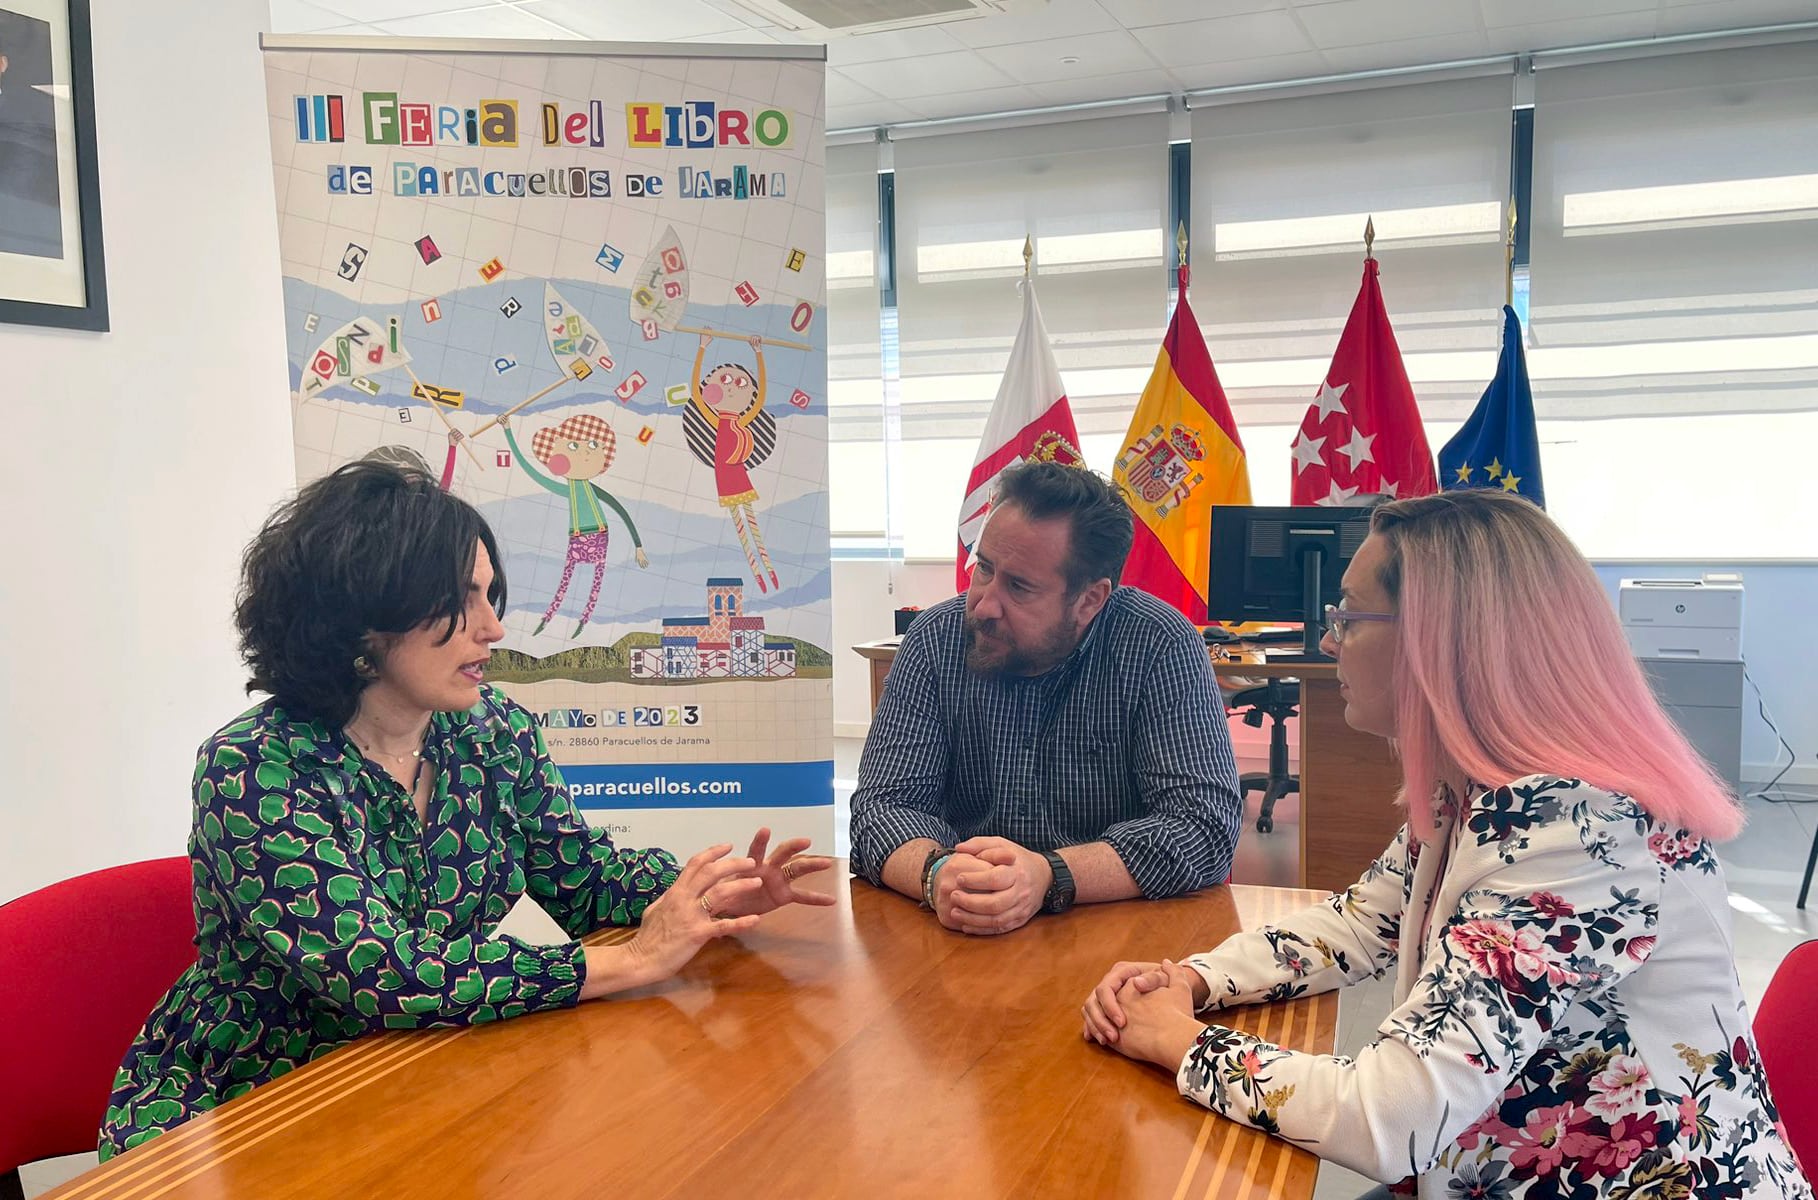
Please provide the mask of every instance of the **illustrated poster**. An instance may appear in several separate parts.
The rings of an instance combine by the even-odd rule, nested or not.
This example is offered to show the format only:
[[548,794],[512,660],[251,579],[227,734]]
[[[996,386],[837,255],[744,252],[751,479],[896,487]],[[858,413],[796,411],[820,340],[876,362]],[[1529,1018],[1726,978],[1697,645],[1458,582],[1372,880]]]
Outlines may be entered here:
[[824,63],[740,46],[662,55],[597,47],[562,53],[344,49],[268,47],[266,59],[299,484],[367,455],[418,466],[483,512],[501,543],[509,587],[506,635],[488,675],[534,715],[578,803],[628,844],[698,845],[742,838],[760,822],[832,846],[831,583],[828,531],[823,167]]

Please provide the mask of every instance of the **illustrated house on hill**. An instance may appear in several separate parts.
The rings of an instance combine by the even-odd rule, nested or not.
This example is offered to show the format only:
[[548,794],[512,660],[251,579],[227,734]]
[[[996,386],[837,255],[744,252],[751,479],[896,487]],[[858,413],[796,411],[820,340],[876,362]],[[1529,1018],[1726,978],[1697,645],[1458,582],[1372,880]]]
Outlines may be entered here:
[[633,648],[630,655],[631,675],[639,679],[757,678],[782,678],[796,675],[796,647],[790,642],[766,638],[764,618],[743,616],[742,605],[744,581],[736,576],[707,579],[707,609],[704,615],[663,619],[660,646]]

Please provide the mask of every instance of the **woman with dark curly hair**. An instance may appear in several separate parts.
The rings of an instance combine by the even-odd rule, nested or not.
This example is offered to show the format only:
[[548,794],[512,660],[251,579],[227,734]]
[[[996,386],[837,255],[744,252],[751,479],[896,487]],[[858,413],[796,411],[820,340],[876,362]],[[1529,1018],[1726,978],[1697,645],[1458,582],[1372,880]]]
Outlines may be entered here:
[[[749,930],[761,914],[787,903],[833,904],[833,897],[798,889],[796,879],[829,866],[797,838],[768,850],[769,830],[759,830],[746,858],[729,857],[731,845],[709,847],[680,868],[666,850],[622,850],[576,811],[531,715],[483,682],[491,646],[502,638],[506,585],[494,536],[479,513],[420,471],[358,461],[308,485],[269,519],[246,553],[236,619],[254,690],[272,697],[221,729],[201,747],[194,779],[194,821],[190,842],[200,957],[154,1010],[119,1071],[100,1139],[103,1160],[371,1031],[482,1023],[610,995],[670,977],[708,940]],[[496,931],[502,917],[528,893],[575,939],[601,926],[639,926],[631,940],[614,946],[532,945]]]

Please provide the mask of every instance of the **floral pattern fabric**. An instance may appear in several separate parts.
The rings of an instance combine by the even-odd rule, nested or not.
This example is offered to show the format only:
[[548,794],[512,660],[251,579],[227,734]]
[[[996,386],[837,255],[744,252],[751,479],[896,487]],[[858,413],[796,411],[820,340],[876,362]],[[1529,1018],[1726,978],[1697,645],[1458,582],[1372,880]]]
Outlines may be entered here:
[[1433,842],[1414,842],[1405,829],[1358,883],[1315,908],[1186,960],[1212,989],[1208,1009],[1315,994],[1395,969],[1397,1007],[1356,1059],[1292,1052],[1218,1025],[1209,1026],[1182,1061],[1176,1080],[1184,1096],[1385,1183],[1416,1177],[1418,1194],[1431,1200],[1594,1200],[1732,1200],[1814,1196],[1781,1133],[1735,973],[1725,882],[1708,843],[1654,822],[1633,800],[1568,779],[1536,775],[1444,807]]
[[434,715],[426,738],[423,769],[436,772],[426,822],[419,821],[411,795],[376,763],[367,763],[346,735],[266,702],[226,727],[202,747],[195,772],[191,858],[199,956],[154,1010],[119,1070],[99,1141],[103,1160],[371,1031],[474,1024],[576,1003],[586,971],[581,945],[535,946],[494,932],[504,915],[528,892],[572,938],[604,925],[632,925],[678,874],[674,858],[663,850],[622,850],[580,816],[530,714],[489,687],[471,712]]

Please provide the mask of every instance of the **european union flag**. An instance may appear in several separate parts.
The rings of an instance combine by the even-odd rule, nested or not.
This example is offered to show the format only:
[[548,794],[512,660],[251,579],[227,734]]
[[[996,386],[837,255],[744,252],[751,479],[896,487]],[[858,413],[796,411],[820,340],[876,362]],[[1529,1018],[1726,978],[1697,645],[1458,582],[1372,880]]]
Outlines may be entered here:
[[1505,305],[1501,351],[1496,374],[1469,419],[1438,455],[1440,484],[1443,490],[1482,488],[1498,489],[1527,498],[1544,509],[1545,503],[1533,401],[1523,351],[1521,325],[1513,309]]

